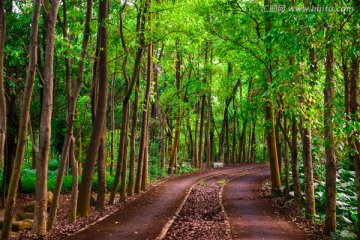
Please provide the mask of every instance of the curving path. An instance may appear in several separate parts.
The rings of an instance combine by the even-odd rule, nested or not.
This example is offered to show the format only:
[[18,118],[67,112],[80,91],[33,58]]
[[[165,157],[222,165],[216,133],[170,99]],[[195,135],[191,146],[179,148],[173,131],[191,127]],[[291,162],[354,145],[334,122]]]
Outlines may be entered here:
[[182,203],[192,185],[204,178],[219,174],[247,168],[255,165],[248,165],[244,164],[220,169],[212,170],[207,172],[191,174],[186,176],[179,176],[164,182],[146,192],[131,202],[125,203],[122,208],[104,220],[75,235],[68,237],[68,239],[89,239],[94,240],[99,239],[103,240],[112,239],[124,239],[135,240],[156,239],[169,220],[173,218],[179,207]]
[[223,198],[224,208],[228,216],[230,224],[232,239],[251,239],[256,240],[263,239],[284,240],[307,239],[306,235],[303,230],[298,229],[296,225],[287,221],[273,208],[269,199],[260,195],[261,183],[270,177],[270,173],[268,168],[265,169],[242,177],[235,178],[224,186],[223,193]]

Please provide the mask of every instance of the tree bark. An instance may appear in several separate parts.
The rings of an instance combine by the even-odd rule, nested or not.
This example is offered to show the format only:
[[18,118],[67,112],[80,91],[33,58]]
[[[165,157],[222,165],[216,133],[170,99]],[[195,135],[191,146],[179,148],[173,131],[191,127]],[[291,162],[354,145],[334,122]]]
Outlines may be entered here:
[[[359,122],[360,118],[359,109],[359,65],[360,61],[359,57],[354,57],[351,62],[349,94],[350,109],[350,116],[352,122]],[[357,216],[360,220],[360,148],[359,131],[354,129],[350,134],[351,144],[351,150],[350,159],[354,162],[355,168],[356,178],[357,208],[358,213]],[[360,239],[360,231],[358,231],[357,238]],[[360,229],[360,221],[358,221],[358,229]]]
[[4,152],[6,133],[6,103],[4,85],[4,78],[3,80],[4,72],[4,51],[6,35],[6,15],[5,11],[4,0],[1,0],[0,3],[0,167],[2,163],[2,159]]
[[291,160],[292,176],[293,180],[294,196],[294,206],[300,209],[301,209],[302,205],[302,198],[300,180],[299,176],[298,161],[297,137],[297,122],[295,116],[293,116],[292,119],[292,139],[290,147],[291,149]]
[[[146,188],[143,183],[144,175],[147,163],[147,149],[146,151],[148,140],[148,123],[150,104],[150,96],[151,84],[153,76],[153,44],[151,39],[148,48],[147,74],[146,88],[145,91],[143,106],[144,104],[144,109],[142,115],[142,121],[139,153],[138,158],[138,164],[136,181],[135,186],[135,193],[139,193]],[[152,14],[149,14],[150,30],[150,34],[152,34]],[[147,12],[149,4],[151,7],[151,0],[145,2],[145,11]],[[145,25],[145,15],[143,15],[143,22]]]
[[[48,162],[50,151],[51,123],[53,104],[54,68],[53,70],[54,56],[54,50],[55,34],[56,22],[60,0],[54,0],[51,5],[51,8],[49,12],[47,25],[46,44],[44,74],[44,90],[42,111],[41,120],[40,131],[39,150],[36,168],[36,182],[35,205],[35,216],[33,230],[38,236],[46,235],[46,221],[47,215],[46,211],[47,207],[47,182]],[[26,125],[29,123],[26,120]]]
[[142,2],[140,3],[141,7],[139,10],[137,18],[137,31],[139,34],[139,45],[136,53],[133,72],[131,79],[129,80],[126,68],[128,52],[125,41],[125,37],[123,33],[123,27],[122,12],[120,15],[120,36],[122,44],[124,49],[125,55],[122,66],[123,70],[124,77],[126,82],[126,92],[123,101],[122,123],[121,128],[120,141],[118,149],[118,159],[114,181],[112,188],[111,193],[109,200],[109,205],[114,203],[116,193],[120,182],[120,177],[122,172],[123,162],[127,160],[124,158],[127,151],[127,138],[129,125],[129,121],[128,108],[130,108],[130,104],[129,102],[133,87],[139,75],[139,68],[145,43],[144,42],[144,26],[145,22],[143,16],[145,10]]
[[108,30],[106,22],[108,16],[109,4],[108,0],[99,1],[99,29],[100,33],[99,35],[100,39],[99,70],[99,92],[97,108],[89,145],[85,162],[84,164],[82,180],[80,187],[78,203],[78,216],[87,217],[90,215],[90,197],[91,193],[92,179],[95,167],[97,157],[98,157],[99,146],[106,122],[106,115],[108,95],[108,71],[107,67],[108,35]]
[[139,78],[138,78],[136,83],[135,92],[135,97],[133,106],[132,127],[131,131],[130,150],[130,157],[129,176],[128,196],[132,196],[134,195],[135,175],[135,168],[136,154],[135,150],[136,146],[137,126],[138,112],[139,90],[140,84]]
[[[326,57],[326,76],[324,94],[324,138],[325,144],[326,166],[326,192],[325,215],[325,222],[324,231],[326,235],[330,236],[331,233],[336,231],[336,170],[335,149],[335,145],[333,133],[333,120],[334,112],[333,114],[334,104],[334,83],[334,58],[332,41],[332,37],[328,35],[327,40],[326,49],[327,52]],[[327,34],[331,34],[331,32]]]
[[75,142],[74,138],[71,142],[69,150],[69,160],[71,165],[72,171],[72,182],[71,199],[71,203],[69,217],[69,223],[75,223],[76,221],[77,208],[78,194],[78,163],[75,157],[74,147],[75,143]]
[[102,136],[100,142],[97,162],[98,166],[98,179],[97,200],[97,208],[104,210],[105,210],[106,192],[106,161],[107,157],[106,138],[106,124],[104,124],[104,126]]
[[[76,81],[71,97],[69,97],[68,112],[66,117],[67,125],[67,130],[65,136],[61,154],[60,162],[57,175],[54,191],[53,200],[51,206],[49,217],[47,225],[48,230],[52,229],[55,222],[59,205],[59,201],[62,183],[67,159],[73,157],[69,155],[71,144],[71,140],[74,136],[74,125],[76,110],[76,105],[81,88],[84,76],[84,72],[85,66],[84,64],[87,52],[88,45],[90,36],[90,26],[92,11],[92,0],[87,0],[87,4],[86,17],[84,27],[84,37],[82,43],[82,50],[78,64],[78,69]],[[73,177],[74,179],[74,172]],[[77,195],[76,198],[77,201]]]
[[176,166],[175,164],[177,157],[177,151],[179,144],[180,137],[181,119],[181,103],[180,105],[181,98],[180,94],[181,80],[181,58],[179,50],[180,46],[180,42],[178,39],[177,45],[178,49],[177,51],[176,64],[175,69],[176,67],[176,82],[177,98],[176,109],[177,107],[176,114],[176,121],[175,134],[174,141],[172,147],[169,165],[168,173],[169,175],[173,173]]
[[311,130],[310,126],[304,126],[304,118],[305,117],[301,116],[299,126],[301,134],[303,150],[303,162],[304,166],[305,188],[305,210],[306,218],[313,218],[316,212],[315,207],[314,184],[313,174],[312,157],[311,148],[312,144],[311,139]]
[[[233,130],[232,152],[232,163],[235,164],[236,162],[237,151],[236,150],[236,144],[237,136],[236,138],[237,130],[237,121],[236,114],[237,108],[234,97],[233,99],[233,107],[234,111],[233,126]],[[251,144],[251,142],[248,143]]]
[[[271,176],[272,188],[273,193],[277,194],[281,185],[279,167],[277,151],[276,142],[276,133],[274,117],[274,110],[272,101],[269,95],[266,100],[265,107],[266,133],[267,131],[267,143],[269,155]],[[268,87],[272,81],[272,54],[271,37],[268,37],[266,44],[266,52],[269,70],[266,74],[265,81],[265,91],[269,91]],[[265,21],[266,23],[265,30],[268,35],[272,27],[271,20],[269,13],[265,11]],[[264,0],[264,5],[271,5],[272,1],[270,0]]]
[[197,102],[196,105],[196,116],[195,125],[194,148],[194,167],[198,167],[199,163],[199,147],[198,143],[199,139],[199,117],[201,113],[200,106],[200,102]]
[[115,128],[115,108],[114,104],[115,104],[114,100],[115,96],[114,92],[115,86],[116,73],[114,73],[112,80],[111,94],[111,98],[110,102],[111,106],[110,108],[111,120],[111,131],[110,136],[111,140],[110,155],[110,175],[113,175],[114,161],[115,144],[114,140]]

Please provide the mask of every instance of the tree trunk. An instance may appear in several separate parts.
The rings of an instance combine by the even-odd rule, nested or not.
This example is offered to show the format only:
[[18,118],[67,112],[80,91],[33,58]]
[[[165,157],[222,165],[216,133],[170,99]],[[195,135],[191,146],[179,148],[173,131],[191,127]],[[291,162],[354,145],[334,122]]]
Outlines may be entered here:
[[[26,143],[27,130],[29,119],[30,106],[36,72],[37,58],[37,47],[38,27],[40,12],[40,0],[34,0],[34,10],[32,15],[30,35],[29,65],[26,80],[26,87],[23,96],[21,115],[16,153],[14,163],[14,174],[12,174],[9,187],[6,205],[4,219],[1,236],[2,239],[9,239],[11,231],[12,221],[18,189],[18,185],[20,178]],[[0,80],[0,97],[1,98],[3,92],[2,73],[0,70],[1,75]],[[3,38],[4,30],[3,23],[1,23],[1,33],[0,37]],[[3,14],[3,1],[0,1],[0,10]],[[0,40],[0,52],[2,49],[2,40]],[[2,100],[0,100],[0,108],[2,108]],[[4,21],[3,16],[0,16],[2,22]],[[6,114],[1,113],[0,116],[6,116]],[[1,56],[0,65],[1,67],[2,56]],[[2,139],[0,139],[0,145],[4,143],[1,143]],[[0,152],[0,156],[2,156],[2,152]]]
[[332,37],[328,35],[326,48],[327,52],[326,57],[326,76],[324,94],[324,138],[325,144],[326,166],[326,192],[325,215],[325,222],[324,231],[326,235],[330,236],[331,233],[336,231],[336,170],[335,149],[335,145],[333,133],[333,125],[334,93],[334,65],[334,57],[333,52]]
[[110,157],[110,173],[111,177],[113,175],[114,161],[115,141],[114,143],[115,125],[115,112],[114,99],[115,95],[114,93],[115,85],[116,73],[114,73],[112,80],[111,94],[111,98],[110,102],[111,106],[110,110],[111,112],[111,131],[110,136],[111,140]]
[[82,180],[80,186],[78,205],[78,216],[87,217],[90,215],[90,200],[92,181],[93,173],[95,168],[96,160],[98,156],[99,146],[106,122],[106,116],[108,92],[108,80],[107,55],[108,29],[104,21],[108,18],[108,10],[109,4],[108,0],[99,1],[99,29],[100,33],[99,35],[100,39],[99,70],[99,92],[97,108],[89,145],[86,158],[84,165]]
[[36,160],[38,152],[37,144],[36,143],[36,139],[32,126],[31,120],[29,117],[29,122],[28,129],[29,127],[30,136],[32,144],[31,143],[32,149],[32,169],[35,169],[36,167]]
[[242,132],[240,137],[239,146],[239,161],[241,162],[245,162],[245,153],[246,137],[246,132],[247,120],[248,122],[247,117],[244,121],[242,129]]
[[305,117],[301,116],[299,125],[302,139],[303,151],[304,177],[305,175],[305,208],[306,218],[313,218],[316,212],[315,208],[314,185],[313,173],[312,160],[311,145],[312,147],[311,136],[311,130],[310,126],[305,127],[303,122]]
[[75,142],[74,138],[71,142],[69,150],[69,160],[71,165],[72,171],[72,182],[71,199],[71,203],[69,217],[69,223],[73,223],[72,224],[76,222],[77,205],[78,197],[78,163],[75,157],[74,147],[75,143]]
[[[279,131],[279,127],[278,126],[274,127],[277,129],[276,132],[276,143],[277,149],[278,161],[279,169],[279,173],[281,173],[282,169],[282,164],[281,143],[281,139]],[[279,125],[282,117],[281,111],[278,111],[277,115],[276,124],[277,125]]]
[[[129,125],[129,121],[128,108],[130,108],[130,104],[129,102],[133,87],[139,75],[139,68],[145,43],[144,42],[144,26],[145,22],[143,17],[142,17],[144,9],[140,8],[138,13],[137,22],[137,30],[139,33],[139,45],[136,54],[135,58],[133,74],[130,81],[129,81],[127,72],[126,68],[128,52],[125,42],[125,37],[123,33],[123,21],[122,16],[123,12],[121,12],[120,17],[120,36],[124,51],[126,53],[122,63],[123,72],[127,87],[126,88],[126,92],[123,101],[122,124],[121,128],[120,141],[118,149],[118,159],[114,181],[112,188],[111,193],[109,200],[109,204],[113,204],[120,180],[120,176],[122,172],[123,162],[127,160],[124,158],[127,151],[127,138]],[[141,8],[143,5],[141,2]],[[125,3],[123,7],[126,7]]]
[[180,105],[181,98],[180,94],[181,80],[181,64],[180,47],[180,43],[179,39],[177,43],[178,51],[177,49],[176,66],[176,88],[177,92],[176,115],[176,119],[175,136],[172,148],[169,164],[168,173],[169,175],[173,173],[176,166],[175,164],[177,157],[177,151],[179,144],[180,137],[181,119],[181,103]]
[[[236,138],[237,129],[237,125],[236,110],[237,112],[235,100],[233,97],[234,118],[233,121],[233,133],[232,152],[232,163],[235,164],[236,162],[237,151],[236,150],[236,144],[237,136]],[[251,144],[251,142],[248,143]]]
[[[265,104],[265,118],[266,122],[267,142],[269,155],[271,176],[272,188],[273,193],[277,194],[281,185],[279,167],[277,151],[276,144],[276,133],[274,117],[274,110],[272,100],[268,97]],[[272,81],[272,48],[271,43],[272,45],[271,36],[266,41],[266,52],[268,64],[268,67],[265,79],[266,80],[265,85],[265,91],[267,91],[269,86]],[[270,32],[272,27],[271,20],[268,12],[265,12],[265,20],[266,24],[265,29],[266,35]],[[271,5],[272,0],[264,0],[264,5]]]
[[6,33],[6,15],[5,11],[4,0],[1,0],[0,3],[0,167],[2,163],[2,159],[4,152],[6,133],[6,103],[4,85],[4,78],[3,80],[4,72],[4,52]]
[[294,196],[294,205],[296,208],[301,209],[302,205],[302,198],[300,181],[299,177],[298,160],[297,138],[297,122],[295,116],[293,116],[292,119],[292,136],[291,147],[291,160],[292,176],[293,180]]
[[[290,187],[290,176],[289,172],[290,170],[289,155],[288,150],[289,146],[287,142],[288,141],[284,141],[284,156],[285,174],[285,196],[288,197],[289,197]],[[286,114],[284,114],[283,123],[284,121],[284,126],[286,134],[288,134],[288,118]]]
[[106,190],[106,161],[107,157],[106,140],[106,124],[105,124],[100,142],[97,162],[98,166],[98,179],[97,200],[97,207],[100,209],[105,210]]
[[[87,7],[86,18],[84,26],[84,37],[82,43],[82,50],[79,61],[78,66],[77,77],[75,85],[68,104],[68,113],[66,117],[67,125],[67,131],[65,135],[64,141],[61,154],[60,163],[58,169],[56,181],[54,189],[54,193],[47,225],[48,230],[52,229],[55,222],[58,209],[61,189],[67,159],[73,157],[69,155],[71,144],[71,140],[74,136],[74,125],[76,110],[76,105],[78,97],[80,93],[81,88],[84,76],[84,69],[85,67],[84,62],[86,57],[87,51],[87,47],[89,42],[90,24],[92,12],[92,0],[87,0]],[[77,201],[77,195],[76,198]]]
[[[146,168],[147,162],[147,151],[146,151],[148,140],[147,142],[148,136],[148,123],[150,104],[150,95],[151,85],[153,73],[153,46],[151,41],[148,47],[147,75],[146,86],[143,105],[144,105],[144,109],[142,114],[142,118],[140,144],[138,159],[138,164],[136,181],[135,186],[135,193],[139,193],[146,187],[141,183],[143,183],[144,173],[144,168]],[[149,14],[150,26],[150,33],[152,33],[152,14]],[[148,3],[151,7],[151,0],[149,2],[145,2],[145,9],[147,13]],[[145,25],[145,15],[143,15],[143,22]]]
[[135,91],[135,97],[133,106],[132,127],[131,131],[130,150],[130,157],[129,176],[128,196],[132,196],[134,195],[135,175],[135,167],[136,151],[135,153],[136,143],[137,128],[138,110],[139,92],[140,82],[138,77],[136,84]]
[[199,102],[197,103],[196,104],[196,116],[195,125],[194,148],[194,167],[198,167],[199,165],[199,147],[198,143],[199,137],[199,117],[201,113],[200,106],[200,102]]
[[230,161],[230,144],[229,123],[229,118],[227,115],[227,118],[223,120],[226,121],[225,130],[225,136],[226,148],[225,161],[226,165],[229,165]]
[[252,135],[250,145],[250,161],[251,163],[255,163],[256,161],[255,154],[255,150],[256,134],[256,115],[253,120],[252,133]]
[[225,137],[226,126],[228,117],[228,106],[225,106],[223,118],[222,125],[222,129],[220,137],[219,150],[219,161],[222,163],[224,163],[224,157]]
[[[40,131],[39,150],[36,167],[36,181],[35,204],[35,216],[33,230],[38,236],[46,235],[46,221],[47,215],[46,211],[47,207],[47,181],[48,163],[50,151],[51,123],[53,104],[54,68],[53,70],[54,54],[55,31],[58,9],[60,4],[60,0],[54,0],[51,5],[51,8],[48,14],[46,41],[45,61],[44,72],[44,90],[42,111],[41,120]],[[26,125],[29,123],[26,120]]]
[[[360,61],[359,57],[354,57],[351,62],[349,94],[351,121],[354,123],[359,122],[360,118],[359,111],[359,65]],[[355,166],[356,179],[357,207],[358,214],[357,215],[360,220],[360,149],[359,130],[353,129],[350,135],[351,141],[351,146],[352,150],[350,155],[350,159],[354,162]],[[357,238],[360,239],[360,231],[358,231]],[[360,221],[358,221],[358,229],[360,229]]]

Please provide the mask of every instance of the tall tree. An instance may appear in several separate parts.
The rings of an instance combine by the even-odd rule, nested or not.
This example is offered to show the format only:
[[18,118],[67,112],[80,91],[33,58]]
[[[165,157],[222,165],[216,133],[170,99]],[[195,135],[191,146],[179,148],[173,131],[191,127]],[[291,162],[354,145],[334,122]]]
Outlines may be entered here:
[[[47,201],[47,183],[48,163],[50,152],[51,122],[53,106],[53,97],[54,75],[54,54],[55,32],[56,22],[60,1],[61,0],[54,0],[51,4],[50,10],[47,14],[48,23],[46,21],[47,27],[45,56],[44,75],[44,89],[42,110],[40,130],[39,151],[37,159],[36,170],[36,181],[35,204],[35,216],[33,230],[38,236],[46,235]],[[27,126],[28,121],[24,122]]]
[[327,235],[331,233],[336,231],[336,168],[335,151],[333,131],[333,123],[334,95],[334,61],[332,31],[331,26],[328,27],[326,42],[326,76],[324,92],[324,132],[326,163],[326,197],[325,220],[325,226],[324,230]]
[[0,166],[1,164],[4,151],[6,132],[6,104],[4,86],[3,75],[4,77],[4,52],[6,33],[6,15],[4,5],[4,0],[1,0],[0,3]]
[[[74,88],[70,94],[68,106],[68,113],[66,117],[67,125],[67,130],[65,136],[60,159],[54,191],[53,201],[52,202],[48,221],[47,226],[49,230],[53,227],[56,217],[58,209],[59,202],[62,183],[67,159],[73,157],[70,151],[71,145],[72,138],[74,137],[74,120],[75,118],[77,101],[79,96],[84,76],[84,70],[85,66],[84,63],[87,52],[88,45],[90,36],[90,24],[92,12],[92,0],[87,0],[87,4],[86,17],[85,19],[82,45],[82,49],[78,65],[78,69],[76,82]],[[76,163],[76,159],[72,164],[74,165]]]
[[34,9],[32,15],[31,25],[30,40],[29,59],[29,63],[26,81],[26,86],[25,91],[23,97],[20,123],[19,130],[19,134],[14,165],[14,174],[12,174],[9,188],[8,193],[6,206],[4,220],[1,237],[3,239],[9,239],[12,223],[13,215],[13,211],[15,207],[15,203],[17,195],[18,189],[18,185],[20,178],[22,163],[24,155],[26,144],[27,129],[29,120],[29,116],[31,99],[35,77],[36,72],[37,60],[37,48],[38,26],[40,11],[40,0],[36,0],[34,3]]
[[172,174],[174,171],[176,167],[175,165],[176,163],[178,147],[179,147],[180,134],[181,122],[181,105],[180,103],[181,99],[180,94],[181,74],[181,64],[180,45],[180,41],[178,38],[177,43],[177,50],[175,67],[176,71],[176,88],[177,92],[176,94],[177,96],[176,101],[177,99],[176,110],[177,108],[176,115],[176,119],[175,134],[174,141],[172,145],[172,149],[171,152],[169,165],[168,174]]
[[81,216],[88,217],[90,213],[90,197],[91,193],[92,179],[98,154],[100,142],[102,137],[106,122],[106,117],[108,94],[108,25],[107,23],[109,11],[109,0],[104,0],[99,2],[99,11],[98,15],[99,29],[98,27],[100,41],[99,42],[100,49],[99,60],[99,91],[97,107],[89,145],[85,161],[82,179],[80,186],[78,204],[78,215]]
[[[120,176],[125,177],[122,173],[123,161],[126,160],[125,156],[127,156],[127,145],[128,141],[127,139],[129,124],[129,119],[130,97],[135,83],[138,78],[140,69],[139,69],[145,44],[144,33],[145,22],[143,17],[145,9],[144,8],[144,3],[145,2],[141,1],[137,16],[137,25],[136,29],[138,36],[138,46],[135,57],[133,72],[131,79],[128,76],[126,66],[127,62],[127,58],[129,53],[126,46],[125,38],[123,33],[122,20],[122,13],[120,15],[120,35],[121,41],[125,54],[122,66],[126,89],[125,95],[122,102],[123,109],[122,110],[122,121],[120,138],[120,142],[118,148],[118,160],[116,168],[116,171],[109,201],[110,204],[113,204],[115,200],[115,196],[120,182]],[[126,5],[126,0],[125,2],[122,11]]]
[[[265,115],[267,131],[268,136],[267,137],[267,142],[269,154],[271,174],[272,192],[277,193],[281,185],[279,167],[276,144],[276,137],[274,115],[274,110],[272,101],[269,95],[266,100],[265,107]],[[268,87],[272,81],[272,43],[270,35],[266,42],[266,50],[268,65],[268,70],[265,77],[266,82],[265,85],[265,90],[268,91]],[[271,20],[269,12],[265,12],[265,24],[266,24],[265,28],[266,34],[269,34],[272,28]],[[264,6],[268,6],[272,4],[272,0],[264,0]]]

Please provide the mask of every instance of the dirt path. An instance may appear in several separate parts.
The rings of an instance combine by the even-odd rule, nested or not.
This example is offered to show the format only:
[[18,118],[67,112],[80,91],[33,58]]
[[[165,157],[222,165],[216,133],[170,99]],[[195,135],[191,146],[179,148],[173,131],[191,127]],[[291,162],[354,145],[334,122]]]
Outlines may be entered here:
[[223,200],[224,208],[228,216],[229,220],[233,239],[252,239],[256,240],[261,239],[287,240],[302,239],[307,239],[306,234],[292,223],[286,221],[272,206],[270,199],[260,194],[261,190],[261,183],[265,180],[269,178],[270,173],[268,167],[267,169],[245,176],[234,179],[224,186],[223,195]]
[[67,239],[103,239],[125,239],[134,240],[139,239],[143,240],[148,239],[155,239],[160,233],[168,221],[174,216],[191,186],[200,180],[213,175],[223,173],[236,171],[240,169],[249,167],[251,165],[240,165],[235,167],[216,170],[193,175],[176,177],[158,185],[131,202],[125,204],[115,213],[104,220],[75,235]]

